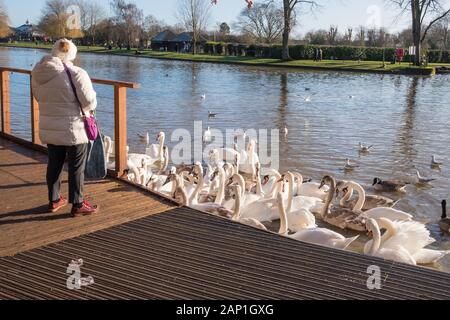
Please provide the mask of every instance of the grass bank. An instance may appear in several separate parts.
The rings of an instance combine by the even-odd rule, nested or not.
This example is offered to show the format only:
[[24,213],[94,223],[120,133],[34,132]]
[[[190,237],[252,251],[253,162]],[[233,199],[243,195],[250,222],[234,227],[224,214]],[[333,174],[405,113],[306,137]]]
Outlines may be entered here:
[[[297,60],[286,62],[276,59],[270,59],[249,57],[197,54],[199,55],[186,54],[170,52],[161,52],[149,50],[142,50],[136,53],[136,50],[127,51],[126,49],[118,49],[108,50],[103,47],[94,47],[78,46],[79,52],[86,52],[98,54],[103,54],[127,56],[135,56],[147,58],[184,61],[204,62],[271,67],[279,67],[312,70],[320,70],[375,73],[396,74],[421,75],[433,75],[437,66],[450,66],[450,64],[431,64],[427,67],[419,67],[411,66],[407,63],[397,64],[386,63],[384,67],[381,61],[356,61],[334,60],[325,60],[321,62],[316,62],[309,60]],[[0,47],[10,47],[40,49],[51,49],[51,45],[36,44],[30,43],[15,43],[13,44],[1,43]]]

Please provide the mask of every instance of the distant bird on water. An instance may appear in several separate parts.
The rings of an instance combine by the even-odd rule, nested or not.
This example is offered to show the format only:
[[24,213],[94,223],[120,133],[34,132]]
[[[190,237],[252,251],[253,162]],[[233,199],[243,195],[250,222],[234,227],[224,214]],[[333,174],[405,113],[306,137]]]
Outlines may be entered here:
[[346,161],[346,165],[345,163],[344,170],[347,171],[352,171],[357,168],[359,167],[359,165],[351,163],[350,161],[351,160],[347,158]]
[[421,184],[429,184],[431,182],[436,180],[437,179],[422,177],[419,171],[417,170],[416,169],[417,179],[418,183]]
[[436,157],[434,154],[432,157],[431,163],[431,167],[434,168],[440,168],[443,164],[442,162],[438,162],[436,159]]
[[204,101],[206,98],[206,94],[202,94],[201,97]]
[[209,118],[215,118],[217,115],[217,113],[214,113],[210,111],[208,111],[208,114]]
[[447,217],[447,215],[446,208],[447,204],[446,200],[443,200],[441,204],[442,206],[442,215],[439,224],[440,227],[443,232],[450,233],[450,218]]
[[289,131],[286,125],[283,130],[283,132],[286,138],[288,135]]
[[370,151],[373,147],[373,145],[369,146],[365,146],[362,142],[359,142],[359,152],[362,153],[369,153]]

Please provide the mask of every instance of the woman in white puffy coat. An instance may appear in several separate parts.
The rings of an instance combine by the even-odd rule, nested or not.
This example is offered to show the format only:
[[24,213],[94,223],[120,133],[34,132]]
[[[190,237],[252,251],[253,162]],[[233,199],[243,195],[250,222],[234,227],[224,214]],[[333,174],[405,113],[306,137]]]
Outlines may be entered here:
[[[97,105],[96,94],[91,81],[86,71],[73,65],[77,52],[76,46],[70,41],[66,39],[62,39],[56,42],[50,55],[44,57],[35,67],[32,72],[32,91],[39,104],[40,114],[40,138],[43,143],[48,145],[49,160],[47,170],[47,180],[49,200],[49,212],[56,212],[70,203],[73,205],[72,212],[74,216],[98,213],[98,206],[91,205],[83,199],[84,176],[89,141],[85,129],[80,104],[87,115],[95,110]],[[68,162],[69,174],[69,200],[60,195],[61,176],[66,158]],[[65,64],[71,75],[77,93],[78,99],[75,95],[64,66]]]

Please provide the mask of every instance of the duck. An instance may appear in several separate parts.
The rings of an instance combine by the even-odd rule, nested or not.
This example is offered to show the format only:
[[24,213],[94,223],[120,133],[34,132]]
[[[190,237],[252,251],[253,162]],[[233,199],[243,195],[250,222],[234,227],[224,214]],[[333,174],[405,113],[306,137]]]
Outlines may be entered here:
[[405,190],[406,186],[410,184],[409,182],[403,182],[398,180],[384,181],[379,178],[374,178],[373,182],[373,186],[376,191],[385,192],[406,192]]
[[[352,210],[356,213],[360,213],[360,218],[387,218],[391,220],[407,221],[411,221],[413,217],[411,214],[398,210],[388,207],[384,207],[380,206],[369,209],[365,211],[363,210],[367,197],[364,190],[361,185],[352,181],[342,182],[341,187],[346,188],[355,189],[358,193],[358,200]],[[372,200],[377,204],[384,201],[379,199],[375,196]]]
[[431,163],[431,167],[434,168],[440,168],[443,164],[442,162],[438,162],[436,159],[436,156],[434,155],[432,155]]
[[350,244],[356,240],[360,236],[356,236],[351,238],[346,238],[340,234],[331,230],[324,228],[319,228],[317,227],[299,230],[292,234],[289,234],[289,217],[286,211],[284,203],[283,194],[278,192],[277,199],[277,204],[281,222],[280,225],[279,234],[295,240],[318,245],[339,249],[345,250]]
[[[384,218],[372,219],[367,220],[369,234],[373,234],[373,240],[369,240],[364,247],[364,254],[373,255],[387,259],[410,264],[415,265],[419,264],[424,265],[435,263],[450,253],[450,250],[445,251],[426,249],[424,248],[436,241],[430,235],[430,231],[426,229],[424,224],[414,221],[394,221]],[[385,229],[387,231],[381,236],[381,229]]]
[[444,200],[441,202],[442,210],[442,214],[440,222],[439,220],[439,225],[442,231],[448,233],[450,233],[450,218],[447,217],[446,206],[447,208],[447,202],[448,201]]
[[[352,198],[354,191],[354,187],[358,186],[362,188],[360,185],[355,182],[351,181],[350,182],[344,181],[340,181],[337,185],[337,192],[343,192],[344,194],[340,201],[340,205],[341,207],[354,209],[359,199],[360,198]],[[393,207],[397,202],[387,197],[376,195],[365,195],[365,199],[364,204],[361,209],[361,211],[366,211],[378,207]]]
[[420,184],[424,184],[422,185],[429,184],[437,179],[432,178],[428,178],[421,176],[420,172],[417,169],[416,171],[417,179],[417,183]]
[[335,206],[331,206],[331,204],[335,195],[336,185],[336,180],[331,176],[325,176],[321,182],[321,186],[325,185],[329,185],[330,189],[328,193],[327,199],[319,216],[324,221],[334,226],[338,227],[342,229],[348,229],[360,232],[366,232],[366,219],[360,216],[360,213],[349,209]]
[[370,153],[370,152],[373,147],[373,145],[369,146],[364,145],[362,142],[359,142],[359,152],[362,153]]

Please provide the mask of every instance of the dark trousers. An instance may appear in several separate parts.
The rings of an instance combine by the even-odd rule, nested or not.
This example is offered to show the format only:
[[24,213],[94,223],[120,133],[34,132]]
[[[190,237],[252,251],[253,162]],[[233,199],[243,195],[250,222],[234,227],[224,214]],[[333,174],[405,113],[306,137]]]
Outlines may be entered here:
[[61,180],[64,164],[67,156],[68,163],[69,181],[69,203],[74,204],[79,204],[83,202],[84,175],[88,150],[88,144],[81,144],[83,145],[69,146],[62,146],[48,145],[48,154],[49,158],[47,170],[47,179],[49,202],[58,201],[60,197]]

